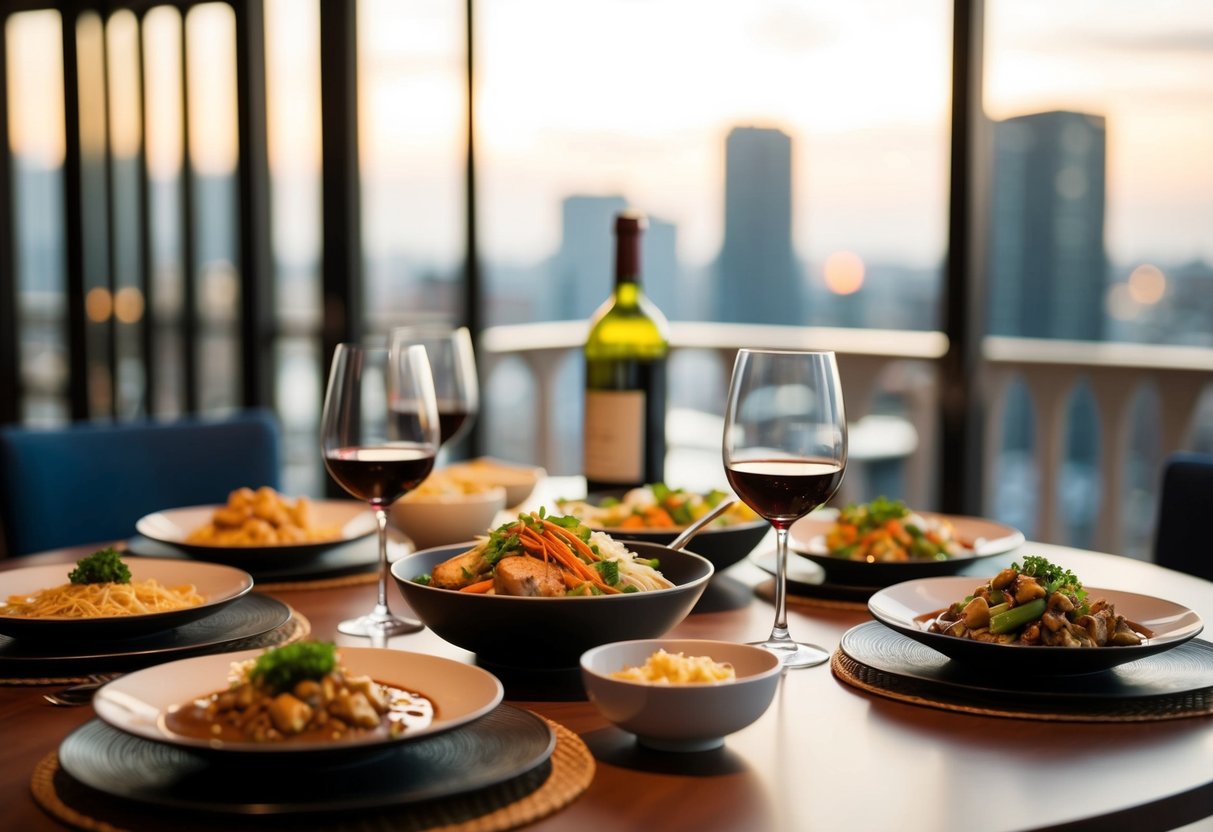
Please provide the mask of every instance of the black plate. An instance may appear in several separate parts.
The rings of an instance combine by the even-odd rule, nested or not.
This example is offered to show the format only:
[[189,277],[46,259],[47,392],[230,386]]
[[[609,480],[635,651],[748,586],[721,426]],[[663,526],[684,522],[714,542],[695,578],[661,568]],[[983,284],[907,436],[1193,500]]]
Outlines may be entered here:
[[[243,568],[259,582],[268,582],[330,578],[369,571],[378,565],[378,539],[373,536],[334,546],[310,558],[296,561],[285,566],[272,561],[264,564],[248,563]],[[172,545],[138,535],[127,541],[126,550],[130,555],[197,560],[192,555]]]
[[952,660],[925,646],[872,620],[851,628],[842,638],[840,648],[857,662],[901,679],[911,680],[949,693],[1021,701],[1090,703],[1145,699],[1178,695],[1213,689],[1213,644],[1195,638],[1167,652],[1152,655],[1096,673],[1075,675],[1027,675],[1013,672],[999,673]]
[[0,636],[0,676],[10,677],[32,672],[46,675],[90,672],[101,669],[112,671],[135,669],[168,659],[203,653],[265,634],[290,620],[291,608],[277,599],[254,592],[241,598],[209,617],[148,636],[108,641],[93,641],[82,643],[28,642]]
[[556,739],[549,725],[536,714],[503,704],[478,721],[438,736],[326,765],[306,756],[301,764],[275,759],[272,773],[266,770],[263,759],[244,763],[228,757],[219,758],[131,736],[94,719],[67,736],[59,748],[59,761],[65,771],[79,782],[111,796],[164,807],[223,814],[273,814],[343,811],[406,805],[476,791],[532,773],[537,788],[545,776]]
[[[806,598],[864,603],[880,588],[877,587],[856,586],[829,582],[824,570],[810,561],[799,558],[789,552],[787,568],[787,590],[790,595]],[[748,560],[767,573],[774,575],[776,570],[774,549],[752,554]]]

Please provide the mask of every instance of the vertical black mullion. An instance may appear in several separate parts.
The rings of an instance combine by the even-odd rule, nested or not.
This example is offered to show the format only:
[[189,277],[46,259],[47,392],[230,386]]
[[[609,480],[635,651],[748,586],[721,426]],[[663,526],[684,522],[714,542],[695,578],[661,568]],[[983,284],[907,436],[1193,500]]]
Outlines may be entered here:
[[941,455],[940,484],[941,510],[973,516],[982,512],[982,411],[978,387],[984,320],[984,268],[980,258],[985,236],[981,162],[985,155],[981,147],[983,111],[982,69],[984,26],[984,0],[953,0],[951,133],[947,255],[945,269],[945,331],[950,345],[940,364]]
[[197,412],[199,405],[198,341],[200,328],[197,301],[196,226],[194,214],[194,176],[191,155],[190,128],[191,123],[188,87],[188,48],[187,25],[188,3],[180,6],[181,24],[180,54],[181,58],[182,160],[180,187],[180,238],[182,242],[182,310],[181,330],[184,390],[184,408],[186,412]]
[[0,397],[0,424],[18,423],[21,417],[22,395],[20,372],[18,316],[19,299],[15,249],[15,197],[12,150],[9,135],[7,57],[7,14],[0,14],[0,140],[3,144],[0,148],[0,391],[6,391]]
[[[465,241],[465,280],[463,296],[463,316],[477,344],[485,324],[482,299],[482,279],[478,248],[475,139],[475,121],[474,24],[474,0],[466,0],[465,13],[465,38],[466,60],[465,70],[466,100]],[[478,456],[482,452],[484,419],[476,419],[469,441],[469,450],[472,456]]]
[[328,364],[338,343],[359,338],[364,329],[358,148],[357,65],[357,3],[344,0],[320,0],[320,33],[322,164],[322,283],[324,317],[322,327],[322,377],[327,376]]
[[110,19],[99,15],[101,21],[100,38],[101,76],[101,106],[104,119],[104,130],[102,138],[104,143],[102,180],[105,193],[102,203],[105,208],[106,270],[103,283],[111,299],[109,316],[104,323],[105,361],[109,377],[110,399],[110,416],[116,418],[119,411],[118,347],[116,314],[118,250],[117,241],[117,220],[118,200],[115,191],[113,144],[113,133],[108,42]]
[[63,95],[65,152],[64,161],[64,227],[66,286],[66,318],[69,366],[69,412],[73,420],[85,420],[91,415],[88,392],[87,325],[85,313],[84,230],[78,62],[76,28],[78,15],[73,3],[62,6]]
[[137,164],[139,198],[138,217],[138,233],[140,249],[140,265],[139,284],[144,303],[144,313],[140,323],[140,341],[144,380],[144,411],[147,416],[155,415],[155,409],[158,377],[156,357],[154,274],[154,254],[151,225],[151,181],[148,167],[147,140],[149,120],[147,109],[145,61],[146,53],[144,24],[146,9],[137,16],[138,45],[136,50],[137,74],[137,99],[140,115]]
[[238,153],[238,179],[240,230],[242,391],[245,406],[273,406],[274,284],[270,221],[270,184],[268,158],[266,112],[266,71],[264,3],[260,0],[237,0],[233,4],[236,23],[236,41]]

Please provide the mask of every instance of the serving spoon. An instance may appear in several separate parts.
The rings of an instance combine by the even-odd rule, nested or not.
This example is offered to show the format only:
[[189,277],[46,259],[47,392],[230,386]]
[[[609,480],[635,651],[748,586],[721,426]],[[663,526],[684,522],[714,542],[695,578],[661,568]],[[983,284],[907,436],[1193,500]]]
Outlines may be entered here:
[[681,550],[688,543],[709,523],[723,513],[736,502],[736,498],[728,497],[721,500],[715,507],[692,523],[668,544],[668,549]]

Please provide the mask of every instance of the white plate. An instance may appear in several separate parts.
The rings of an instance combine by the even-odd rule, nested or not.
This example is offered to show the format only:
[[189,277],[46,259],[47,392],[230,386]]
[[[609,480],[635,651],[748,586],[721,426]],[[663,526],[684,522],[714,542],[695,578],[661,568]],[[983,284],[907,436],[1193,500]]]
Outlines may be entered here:
[[338,661],[354,675],[368,675],[379,682],[420,693],[433,702],[436,716],[430,726],[395,737],[374,737],[336,742],[214,742],[169,732],[164,722],[169,709],[225,688],[231,664],[259,656],[263,650],[203,656],[173,662],[128,674],[100,688],[92,702],[99,717],[113,727],[142,738],[199,750],[277,755],[316,752],[339,752],[400,743],[431,736],[471,722],[489,713],[503,701],[503,687],[495,676],[479,668],[436,656],[380,648],[338,647]]
[[[123,559],[131,571],[132,580],[155,579],[165,586],[192,584],[205,600],[201,605],[177,610],[139,615],[92,618],[29,618],[0,615],[0,633],[19,639],[73,638],[93,640],[144,635],[165,630],[208,616],[250,591],[254,581],[248,572],[229,566],[180,560],[130,557]],[[68,563],[22,568],[0,572],[0,598],[6,599],[13,595],[29,595],[41,590],[65,584],[75,565]]]
[[186,540],[189,534],[211,522],[214,513],[221,505],[198,506],[164,510],[145,516],[135,523],[138,533],[149,539],[175,547],[197,559],[239,566],[253,566],[264,569],[290,566],[304,559],[317,557],[337,546],[369,535],[376,530],[375,516],[365,503],[349,500],[312,500],[309,505],[312,525],[340,527],[341,535],[338,539],[319,542],[274,544],[257,546],[225,546],[190,543]]
[[875,593],[868,601],[869,611],[881,623],[957,661],[981,663],[1003,671],[1036,674],[1074,674],[1100,671],[1176,647],[1199,634],[1203,628],[1203,621],[1197,613],[1176,603],[1141,594],[1086,586],[1089,600],[1106,599],[1114,605],[1116,613],[1123,616],[1148,637],[1140,646],[1075,648],[989,643],[926,631],[932,619],[951,604],[969,595],[984,582],[978,577],[954,576],[921,579],[898,584]]

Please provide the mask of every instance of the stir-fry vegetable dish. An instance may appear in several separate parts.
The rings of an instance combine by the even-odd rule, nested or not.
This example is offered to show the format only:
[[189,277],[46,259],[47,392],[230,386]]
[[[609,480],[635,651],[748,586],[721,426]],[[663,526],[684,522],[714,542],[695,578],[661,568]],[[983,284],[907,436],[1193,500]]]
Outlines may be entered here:
[[965,548],[956,538],[952,524],[941,518],[927,518],[913,512],[901,501],[879,497],[869,503],[848,505],[840,510],[837,520],[827,531],[825,537],[826,548],[831,556],[866,562],[900,562],[916,560],[944,560],[962,553]]
[[[606,497],[594,503],[584,500],[557,500],[557,507],[567,515],[575,516],[584,523],[595,528],[616,529],[680,529],[692,523],[714,508],[728,495],[725,491],[716,490],[700,493],[671,487],[663,483],[655,483],[627,491],[620,497]],[[759,520],[758,515],[740,500],[712,521],[708,528],[722,527]]]
[[494,529],[473,548],[435,566],[431,573],[414,580],[437,587],[465,592],[505,595],[554,597],[586,595],[606,595],[668,588],[674,585],[657,570],[657,560],[641,558],[604,533],[593,531],[573,516],[550,517],[541,509]]
[[930,624],[928,631],[964,638],[994,643],[1072,647],[1133,646],[1143,643],[1143,636],[1105,600],[1091,600],[1076,575],[1038,556],[1026,556],[1022,565],[1016,563],[976,589],[972,595],[954,603]]

